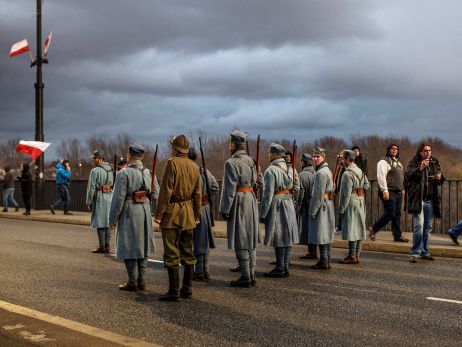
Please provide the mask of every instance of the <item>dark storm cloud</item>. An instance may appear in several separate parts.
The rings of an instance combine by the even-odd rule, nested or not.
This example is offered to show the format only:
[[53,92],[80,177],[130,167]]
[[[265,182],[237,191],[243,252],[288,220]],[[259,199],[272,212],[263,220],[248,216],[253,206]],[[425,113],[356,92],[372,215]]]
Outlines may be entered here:
[[[458,15],[461,5],[452,0],[440,5],[428,0],[417,3],[397,1],[341,1],[217,0],[183,1],[45,0],[43,6],[43,36],[53,29],[54,35],[48,65],[44,66],[45,96],[45,137],[55,143],[69,136],[86,137],[93,134],[137,133],[135,137],[146,142],[164,142],[172,133],[205,130],[211,134],[222,135],[235,126],[273,138],[292,137],[313,139],[327,134],[347,138],[353,133],[408,134],[418,138],[432,131],[457,145],[458,133],[435,121],[445,116],[446,123],[458,123],[462,86],[461,49],[459,43],[462,27]],[[17,136],[32,138],[34,131],[34,88],[35,70],[28,67],[30,59],[25,55],[9,59],[7,55],[12,43],[27,37],[35,50],[35,3],[28,0],[0,0],[0,70],[0,111],[2,122],[0,133],[1,138]]]

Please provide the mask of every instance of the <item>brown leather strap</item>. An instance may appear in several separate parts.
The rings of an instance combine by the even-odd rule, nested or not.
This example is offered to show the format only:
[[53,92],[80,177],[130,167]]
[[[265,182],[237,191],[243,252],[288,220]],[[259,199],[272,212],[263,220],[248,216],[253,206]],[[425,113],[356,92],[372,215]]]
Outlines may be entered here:
[[186,202],[192,200],[190,196],[186,197],[181,197],[175,196],[177,197],[171,197],[169,202],[172,203],[177,203]]
[[205,205],[209,204],[209,199],[207,194],[203,195],[202,196],[202,206],[206,206]]
[[328,192],[323,194],[323,198],[330,199],[331,199],[332,195],[331,192]]
[[129,201],[133,200],[133,196],[131,195],[127,195],[126,194],[125,201]]
[[242,192],[244,193],[253,192],[253,188],[249,186],[239,186],[236,188],[236,192]]
[[274,192],[274,195],[286,195],[291,193],[291,191],[287,189],[283,190],[281,190]]
[[353,189],[351,193],[352,194],[360,196],[364,196],[365,194],[364,188],[360,188],[356,189]]

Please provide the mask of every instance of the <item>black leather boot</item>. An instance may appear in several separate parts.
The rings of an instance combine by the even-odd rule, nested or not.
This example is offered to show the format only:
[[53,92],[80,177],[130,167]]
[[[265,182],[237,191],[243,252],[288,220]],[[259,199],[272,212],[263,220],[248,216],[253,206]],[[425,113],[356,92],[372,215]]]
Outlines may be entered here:
[[192,282],[193,270],[193,266],[189,265],[184,265],[184,270],[183,285],[180,291],[181,297],[187,299],[191,298],[192,294]]
[[249,278],[243,277],[241,276],[238,280],[234,280],[230,282],[230,286],[235,287],[240,287],[247,288],[251,287],[251,281]]
[[171,267],[173,268],[168,268],[169,286],[169,291],[163,295],[159,296],[159,300],[164,301],[172,301],[174,302],[179,301],[179,268],[177,267]]

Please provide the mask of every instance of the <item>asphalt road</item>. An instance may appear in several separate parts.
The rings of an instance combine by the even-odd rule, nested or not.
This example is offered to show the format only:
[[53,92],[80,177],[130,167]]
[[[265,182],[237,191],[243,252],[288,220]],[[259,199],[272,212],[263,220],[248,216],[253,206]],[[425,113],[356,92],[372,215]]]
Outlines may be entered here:
[[[334,264],[332,271],[311,270],[308,266],[315,262],[297,259],[306,249],[302,246],[295,246],[293,253],[290,277],[285,279],[268,279],[260,276],[271,268],[268,262],[273,255],[273,249],[262,246],[258,249],[257,274],[257,287],[248,289],[230,288],[229,281],[238,277],[227,269],[235,262],[234,252],[226,250],[226,240],[218,239],[216,248],[211,255],[211,280],[206,283],[194,283],[194,299],[175,303],[160,302],[157,297],[168,289],[167,274],[162,264],[150,262],[147,278],[147,291],[132,293],[118,291],[117,285],[126,280],[124,265],[112,257],[93,254],[89,251],[96,246],[96,234],[89,227],[1,219],[0,224],[0,300],[61,317],[105,330],[166,346],[235,346],[240,345],[283,346],[462,346],[462,304],[427,300],[432,297],[462,301],[462,260],[439,258],[434,262],[426,261],[416,264],[409,263],[406,255],[363,252],[361,266]],[[157,233],[155,259],[161,260],[162,244]],[[337,261],[345,256],[345,250],[334,249],[333,258]],[[7,313],[0,311],[0,318],[4,318]],[[0,341],[5,338],[4,330],[0,335]]]

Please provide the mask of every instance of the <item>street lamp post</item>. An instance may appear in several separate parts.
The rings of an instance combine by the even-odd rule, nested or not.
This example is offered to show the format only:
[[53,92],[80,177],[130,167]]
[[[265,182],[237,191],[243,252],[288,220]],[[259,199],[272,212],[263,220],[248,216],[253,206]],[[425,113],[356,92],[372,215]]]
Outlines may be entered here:
[[[43,117],[43,94],[44,84],[42,80],[42,67],[43,61],[41,52],[42,48],[41,42],[42,38],[41,18],[41,6],[42,0],[36,0],[36,4],[37,12],[36,10],[37,24],[37,52],[36,59],[34,63],[36,66],[36,83],[34,84],[35,88],[35,140],[44,142]],[[37,160],[35,174],[35,208],[40,209],[44,208],[44,153]]]

